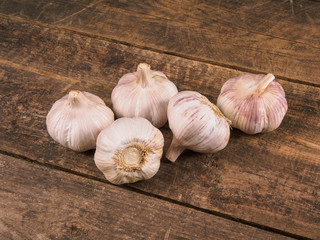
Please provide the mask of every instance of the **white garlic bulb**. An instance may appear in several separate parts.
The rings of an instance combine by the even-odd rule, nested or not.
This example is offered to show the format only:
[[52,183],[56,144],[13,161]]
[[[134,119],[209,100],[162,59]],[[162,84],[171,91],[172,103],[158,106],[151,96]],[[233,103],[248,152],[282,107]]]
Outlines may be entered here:
[[271,74],[266,75],[260,74],[245,74],[240,76],[230,79],[223,85],[222,89],[217,101],[217,105],[227,118],[228,117],[232,122],[232,126],[239,129],[248,134],[253,134],[271,131],[279,127],[287,111],[288,105],[285,97],[285,93],[281,85],[273,80],[276,78]]
[[104,174],[107,180],[114,184],[132,183],[137,181],[151,178],[156,174],[160,166],[160,160],[162,156],[164,141],[161,131],[156,128],[147,120],[143,118],[120,118],[99,134],[97,141],[96,151],[94,157],[95,164]]
[[168,116],[169,126],[173,133],[173,140],[167,152],[166,156],[170,161],[174,162],[185,149],[189,149],[197,152],[208,153],[213,153],[225,148],[229,140],[230,134],[230,122],[220,111],[217,106],[213,104],[204,96],[197,92],[191,91],[182,91],[170,99],[168,107]]
[[86,151],[90,149],[94,149],[96,145],[96,140],[99,133],[114,121],[114,115],[110,108],[106,106],[102,99],[97,96],[87,92],[74,91],[70,91],[69,94],[55,102],[49,112],[46,118],[46,123],[48,132],[51,137],[62,145],[76,151]]
[[145,63],[140,63],[137,68],[137,72],[125,74],[119,81],[116,87],[113,89],[111,98],[113,105],[113,109],[117,117],[142,117],[147,119],[156,127],[161,127],[167,122],[167,106],[170,98],[175,95],[178,91],[175,85],[161,72],[151,70],[149,65]]

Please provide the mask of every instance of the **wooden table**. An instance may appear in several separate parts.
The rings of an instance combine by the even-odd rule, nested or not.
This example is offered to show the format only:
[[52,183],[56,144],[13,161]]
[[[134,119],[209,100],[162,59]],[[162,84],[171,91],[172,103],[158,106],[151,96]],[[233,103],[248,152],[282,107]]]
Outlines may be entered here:
[[[320,7],[320,1],[264,1],[260,0],[238,1],[192,1],[80,0],[1,0],[0,5],[0,76],[1,114],[0,175],[1,180],[0,203],[0,239],[291,239],[320,239]],[[255,135],[247,135],[233,128],[228,146],[217,154],[202,154],[186,151],[174,164],[162,157],[160,171],[151,180],[120,186],[111,185],[96,167],[93,160],[94,150],[79,154],[63,147],[52,140],[46,131],[45,118],[53,103],[73,89],[88,91],[101,97],[111,107],[110,93],[123,73],[134,72],[139,62],[148,62],[153,69],[162,71],[176,84],[179,90],[193,90],[202,93],[215,103],[224,82],[228,79],[243,73],[273,73],[285,90],[289,108],[282,124],[276,131]],[[165,153],[173,136],[167,123],[161,130],[165,138]]]

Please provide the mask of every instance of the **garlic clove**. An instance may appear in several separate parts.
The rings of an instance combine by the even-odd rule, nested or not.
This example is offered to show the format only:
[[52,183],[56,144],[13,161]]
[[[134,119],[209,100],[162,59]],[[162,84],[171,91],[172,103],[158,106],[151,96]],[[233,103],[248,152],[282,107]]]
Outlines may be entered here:
[[166,156],[170,161],[174,162],[185,149],[189,149],[197,152],[208,153],[213,153],[221,150],[226,147],[230,136],[230,122],[220,111],[217,106],[213,104],[204,96],[197,92],[191,91],[182,91],[170,99],[168,107],[168,116],[169,126],[173,133],[173,140],[167,152]]
[[147,120],[143,118],[120,118],[99,134],[97,141],[97,146],[94,158],[95,163],[99,170],[103,172],[107,180],[114,184],[132,183],[137,181],[151,178],[156,174],[160,166],[160,160],[162,156],[164,141],[161,131],[156,128]]
[[96,145],[96,139],[101,130],[102,130],[111,124],[114,120],[114,115],[110,108],[107,107],[101,98],[90,93],[77,91],[70,91],[69,94],[55,102],[47,115],[46,120],[47,129],[49,134],[52,138],[63,146],[79,152],[86,151],[90,149],[94,149]]
[[111,99],[113,104],[113,108],[118,118],[119,117],[142,117],[148,119],[155,127],[161,127],[167,122],[167,106],[170,98],[175,95],[178,91],[175,85],[161,72],[151,70],[149,65],[145,63],[140,63],[137,68],[137,72],[125,74],[119,81],[117,85],[112,92]]
[[265,75],[261,74],[256,75],[254,74],[245,74],[228,80],[223,86],[217,101],[217,105],[227,118],[228,117],[232,122],[232,126],[239,129],[248,134],[253,134],[272,131],[279,127],[287,111],[288,105],[285,97],[285,93],[281,85],[274,80],[275,79],[274,75],[270,74]]

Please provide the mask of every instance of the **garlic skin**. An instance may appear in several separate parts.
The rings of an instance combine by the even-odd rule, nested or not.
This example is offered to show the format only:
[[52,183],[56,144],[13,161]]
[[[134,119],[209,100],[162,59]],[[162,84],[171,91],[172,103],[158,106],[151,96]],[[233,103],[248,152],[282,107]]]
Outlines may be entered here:
[[244,74],[228,80],[223,86],[220,94],[217,100],[217,105],[227,118],[228,117],[232,122],[232,126],[239,129],[248,134],[253,134],[272,131],[279,127],[288,109],[288,105],[285,97],[285,93],[281,85],[273,80],[275,79],[274,75],[270,74],[265,75],[261,74]]
[[217,106],[213,104],[204,96],[197,92],[191,91],[182,91],[170,99],[168,107],[168,116],[169,126],[173,133],[173,140],[167,152],[166,156],[170,161],[175,162],[178,157],[186,148],[197,152],[206,153],[214,153],[226,147],[230,137],[230,126],[231,122],[221,113]]
[[114,115],[110,108],[107,107],[102,99],[97,96],[87,92],[74,91],[70,91],[69,94],[55,102],[47,115],[46,120],[47,129],[50,136],[56,141],[65,147],[72,149],[72,150],[82,152],[90,149],[94,149],[96,145],[96,140],[99,133],[114,121]]
[[156,174],[160,166],[160,160],[162,156],[164,143],[164,139],[161,131],[156,128],[147,120],[143,118],[120,118],[99,134],[97,141],[97,146],[94,158],[95,163],[99,170],[103,173],[107,180],[114,184],[132,183],[141,180],[149,179]]
[[140,63],[137,68],[137,72],[125,74],[119,81],[117,85],[112,92],[111,98],[113,105],[113,109],[117,117],[142,117],[148,119],[155,127],[160,128],[167,122],[167,106],[170,98],[178,93],[177,87],[161,72],[151,70],[149,65],[145,63]]

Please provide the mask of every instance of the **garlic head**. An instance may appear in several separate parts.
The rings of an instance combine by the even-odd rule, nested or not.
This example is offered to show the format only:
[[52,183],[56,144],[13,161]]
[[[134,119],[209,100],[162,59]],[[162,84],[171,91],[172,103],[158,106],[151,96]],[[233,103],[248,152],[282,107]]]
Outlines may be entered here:
[[166,156],[170,161],[174,162],[185,149],[189,149],[197,152],[208,153],[213,153],[223,149],[228,143],[230,135],[230,122],[220,111],[217,106],[213,104],[204,96],[197,92],[191,91],[182,91],[170,99],[168,107],[168,116],[169,126],[173,133],[173,139]]
[[275,77],[271,74],[264,75],[262,74],[245,74],[228,80],[223,86],[217,101],[217,105],[227,118],[228,117],[232,122],[232,126],[239,129],[248,134],[254,134],[262,132],[268,132],[274,130],[279,127],[288,109],[288,105],[285,97],[285,93],[282,87],[278,82],[274,81]]
[[136,72],[125,74],[119,81],[116,87],[113,89],[111,97],[114,113],[119,117],[142,117],[147,119],[156,127],[161,127],[167,122],[167,106],[170,98],[175,95],[178,91],[174,83],[169,80],[162,72],[151,70],[149,65],[145,63],[140,63]]
[[132,183],[137,181],[151,178],[156,174],[160,166],[160,160],[162,156],[164,141],[161,131],[156,128],[147,120],[143,118],[120,118],[100,133],[97,140],[97,145],[94,160],[97,167],[103,173],[107,180],[114,184]]
[[46,120],[47,129],[50,136],[56,141],[62,145],[75,151],[79,151],[80,152],[95,148],[97,137],[101,130],[102,130],[111,124],[114,120],[114,115],[110,108],[106,106],[102,99],[97,96],[87,92],[74,91],[70,91],[69,94],[60,99],[55,102],[47,115]]

